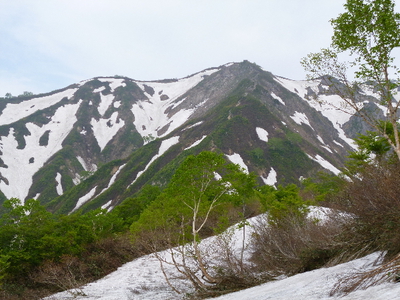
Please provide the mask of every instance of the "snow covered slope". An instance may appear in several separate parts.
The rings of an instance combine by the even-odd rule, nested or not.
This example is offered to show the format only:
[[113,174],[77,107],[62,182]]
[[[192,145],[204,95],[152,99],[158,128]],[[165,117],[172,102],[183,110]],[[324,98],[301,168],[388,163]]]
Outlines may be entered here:
[[[163,168],[175,168],[174,159],[204,150],[218,149],[229,159],[245,169],[258,175],[259,182],[274,185],[280,182],[297,182],[299,177],[308,177],[321,170],[337,174],[343,165],[346,155],[354,146],[351,138],[359,131],[365,130],[351,117],[334,108],[339,102],[339,97],[329,92],[329,88],[322,79],[313,82],[295,81],[276,76],[251,63],[246,61],[211,68],[181,79],[154,81],[139,81],[124,77],[100,77],[86,80],[57,91],[42,95],[4,99],[0,102],[0,192],[0,202],[7,198],[16,197],[22,199],[35,198],[55,211],[68,212],[89,205],[93,208],[106,206],[110,209],[139,190],[145,184],[166,184],[169,180]],[[165,141],[177,141],[163,152],[159,153],[160,145]],[[373,94],[367,89],[359,95],[367,99]],[[323,102],[315,102],[312,97],[318,94]]]
[[[267,283],[262,285],[211,299],[230,300],[292,300],[296,299],[319,300],[341,299],[346,300],[363,300],[367,299],[382,300],[392,300],[399,299],[400,283],[387,283],[374,286],[364,290],[360,289],[347,295],[330,296],[331,292],[340,279],[357,272],[367,271],[376,268],[380,261],[380,253],[375,253],[365,257],[332,267],[318,269]],[[164,271],[171,276],[171,282],[176,287],[181,290],[182,294],[178,294],[167,284],[160,267],[159,260],[153,255],[147,255],[121,266],[118,270],[99,280],[77,289],[59,293],[44,300],[52,300],[80,299],[91,300],[149,300],[186,299],[186,293],[194,292],[188,284],[179,277],[177,272],[172,265],[164,264]],[[203,241],[206,245],[213,242],[214,236]],[[158,254],[162,257],[168,257],[168,250]],[[241,245],[239,237],[235,246],[237,247]],[[241,231],[236,231],[237,238],[241,235]],[[78,291],[86,296],[76,295]]]
[[[34,176],[52,156],[62,149],[66,138],[74,128],[79,134],[83,143],[89,143],[82,137],[88,137],[98,145],[89,145],[90,154],[76,156],[85,171],[92,171],[97,169],[96,165],[101,161],[90,156],[96,156],[97,146],[101,153],[106,147],[129,122],[134,125],[141,137],[151,136],[157,138],[164,136],[187,121],[196,107],[189,109],[182,109],[173,115],[167,112],[186,99],[175,100],[203,80],[207,76],[219,70],[216,68],[202,72],[189,77],[171,82],[139,82],[128,79],[104,78],[99,78],[83,81],[78,84],[64,90],[43,96],[36,96],[29,99],[13,99],[3,107],[0,115],[1,137],[0,147],[2,164],[0,171],[0,189],[7,198],[16,197],[23,200],[32,195],[29,191],[32,185]],[[119,110],[124,108],[116,90],[126,88],[126,80],[142,89],[142,94],[146,96],[139,100],[133,94],[131,99],[122,99],[131,102],[128,106],[133,115],[125,121],[124,114]],[[91,94],[79,93],[83,89],[92,89]],[[69,174],[77,179],[78,174]],[[40,190],[34,195],[39,198]],[[67,174],[56,173],[61,177]],[[64,182],[59,179],[60,186]],[[92,88],[94,82],[97,87]],[[40,113],[42,118],[38,120]]]

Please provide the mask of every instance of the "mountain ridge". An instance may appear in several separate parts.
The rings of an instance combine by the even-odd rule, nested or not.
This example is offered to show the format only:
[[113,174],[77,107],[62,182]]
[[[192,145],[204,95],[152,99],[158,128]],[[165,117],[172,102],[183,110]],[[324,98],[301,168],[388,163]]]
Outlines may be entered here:
[[227,159],[234,157],[249,170],[257,174],[260,184],[298,183],[300,177],[307,177],[321,170],[336,173],[344,166],[345,156],[353,147],[350,133],[354,134],[353,124],[358,123],[354,117],[345,116],[326,104],[314,102],[315,95],[321,95],[330,101],[339,101],[338,96],[329,94],[329,85],[321,79],[310,82],[292,80],[274,75],[249,62],[245,61],[240,63],[229,63],[216,68],[209,68],[181,79],[148,81],[139,81],[124,77],[95,77],[50,93],[21,98],[3,99],[0,105],[0,189],[6,198],[15,197],[22,199],[35,198],[52,210],[67,213],[80,209],[91,209],[100,207],[111,209],[140,190],[146,184],[164,186],[178,165],[187,155],[206,150],[214,150],[224,153]]

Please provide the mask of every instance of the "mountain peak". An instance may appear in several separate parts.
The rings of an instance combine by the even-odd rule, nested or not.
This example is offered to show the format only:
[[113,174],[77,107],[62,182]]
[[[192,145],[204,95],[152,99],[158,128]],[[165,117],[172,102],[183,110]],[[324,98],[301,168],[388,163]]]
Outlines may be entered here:
[[21,199],[36,198],[56,211],[71,212],[78,204],[88,209],[106,205],[110,208],[137,192],[145,184],[164,185],[182,157],[205,150],[219,151],[226,154],[227,159],[234,158],[259,176],[259,183],[297,182],[300,176],[306,177],[320,170],[337,173],[343,165],[347,151],[351,149],[351,136],[346,135],[345,127],[350,132],[352,119],[333,112],[332,108],[318,106],[310,100],[310,93],[323,93],[325,88],[319,82],[295,81],[276,76],[247,61],[227,63],[218,67],[209,68],[180,79],[142,81],[120,76],[92,78],[51,93],[22,98],[4,99],[0,106],[0,189],[6,198],[17,197]]

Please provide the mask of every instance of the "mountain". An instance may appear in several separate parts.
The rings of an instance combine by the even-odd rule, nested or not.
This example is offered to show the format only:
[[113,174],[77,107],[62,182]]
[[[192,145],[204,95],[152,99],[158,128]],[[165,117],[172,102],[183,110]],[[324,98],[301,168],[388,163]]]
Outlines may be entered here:
[[[136,193],[146,184],[164,186],[185,157],[206,150],[216,150],[225,154],[227,159],[239,164],[247,171],[256,173],[261,184],[277,184],[298,183],[301,178],[311,176],[322,170],[337,174],[344,165],[347,152],[354,149],[352,139],[357,132],[364,132],[365,128],[360,120],[335,108],[340,106],[340,98],[331,91],[329,79],[323,78],[313,81],[296,81],[273,75],[252,63],[245,61],[208,69],[181,79],[153,81],[141,81],[119,76],[111,77],[95,77],[46,94],[0,100],[0,188],[3,199],[14,197],[22,200],[36,198],[54,212],[69,213],[78,209],[88,210],[100,207],[111,209]],[[366,102],[375,95],[369,90],[359,89],[360,101]],[[319,96],[320,102],[314,99]]]

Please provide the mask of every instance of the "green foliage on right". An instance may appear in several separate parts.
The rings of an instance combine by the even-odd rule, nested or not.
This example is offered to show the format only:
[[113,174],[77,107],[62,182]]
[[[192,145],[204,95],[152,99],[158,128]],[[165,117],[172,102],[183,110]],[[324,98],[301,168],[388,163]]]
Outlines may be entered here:
[[[341,109],[351,114],[362,118],[364,122],[385,139],[400,161],[400,141],[398,123],[398,104],[394,97],[397,92],[395,88],[399,85],[400,81],[398,77],[400,69],[394,63],[393,51],[400,46],[400,14],[394,11],[395,1],[391,0],[347,0],[344,6],[346,11],[331,21],[334,32],[331,47],[327,49],[322,49],[320,53],[311,53],[301,62],[306,71],[310,72],[312,78],[327,77],[336,78],[337,80],[331,80],[331,86],[338,95],[342,98],[343,102]],[[374,113],[364,109],[360,102],[358,86],[367,83],[373,84],[374,92],[379,95],[373,101],[376,105],[385,107],[383,121]],[[340,62],[338,55],[344,52],[350,53],[353,60],[349,62]],[[355,80],[349,80],[348,70],[354,71]],[[382,123],[392,125],[383,127]]]
[[[370,131],[365,134],[359,134],[354,140],[358,148],[358,149],[350,152],[348,156],[349,159],[346,163],[346,169],[342,172],[346,175],[350,177],[357,176],[357,174],[365,169],[367,165],[372,164],[382,164],[383,162],[392,160],[393,156],[393,152],[389,151],[392,149],[386,138],[382,137],[378,132]],[[386,131],[393,133],[393,130],[390,130],[391,124],[386,122],[385,125],[390,128]]]

